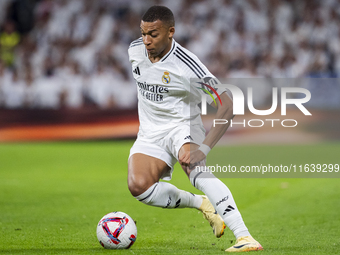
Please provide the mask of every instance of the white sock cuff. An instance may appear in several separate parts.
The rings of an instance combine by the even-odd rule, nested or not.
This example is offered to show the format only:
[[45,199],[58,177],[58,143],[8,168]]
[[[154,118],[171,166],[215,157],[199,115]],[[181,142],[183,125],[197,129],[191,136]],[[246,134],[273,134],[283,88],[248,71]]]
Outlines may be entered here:
[[151,186],[143,193],[141,195],[134,197],[141,202],[145,203],[149,202],[150,199],[152,194],[154,193],[159,183],[157,183],[159,182],[155,183]]
[[189,178],[192,185],[196,188],[200,190],[198,186],[197,188],[197,180],[200,179],[212,178],[216,178],[210,171],[209,172],[205,166],[201,166],[200,168],[196,168],[190,172]]
[[196,180],[199,175],[203,174],[203,172],[202,172],[195,168],[195,169],[190,172],[189,177],[191,184],[195,187],[197,186],[195,186],[196,184]]

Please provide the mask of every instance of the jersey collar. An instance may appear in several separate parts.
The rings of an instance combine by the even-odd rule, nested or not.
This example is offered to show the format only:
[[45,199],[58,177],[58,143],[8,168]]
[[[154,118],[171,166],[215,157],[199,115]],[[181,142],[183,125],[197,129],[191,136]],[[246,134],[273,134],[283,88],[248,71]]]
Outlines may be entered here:
[[176,40],[172,39],[172,46],[169,52],[165,55],[163,57],[160,61],[160,62],[164,62],[167,58],[173,51],[175,47],[175,41]]

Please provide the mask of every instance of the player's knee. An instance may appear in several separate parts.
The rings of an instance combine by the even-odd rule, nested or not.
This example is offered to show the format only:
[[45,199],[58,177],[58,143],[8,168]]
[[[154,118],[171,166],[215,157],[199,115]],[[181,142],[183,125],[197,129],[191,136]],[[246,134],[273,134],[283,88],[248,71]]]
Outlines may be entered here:
[[144,193],[153,183],[151,183],[147,180],[144,178],[139,178],[129,177],[128,180],[128,188],[132,196],[136,197]]

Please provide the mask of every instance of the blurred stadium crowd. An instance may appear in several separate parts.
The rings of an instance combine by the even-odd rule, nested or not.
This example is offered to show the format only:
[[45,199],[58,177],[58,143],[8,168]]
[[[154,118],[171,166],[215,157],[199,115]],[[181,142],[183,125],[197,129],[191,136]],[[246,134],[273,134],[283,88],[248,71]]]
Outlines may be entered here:
[[247,78],[260,77],[283,78],[312,77],[340,77],[340,0],[142,0],[0,0],[0,108],[38,108],[57,109],[65,107],[74,108],[92,106],[104,109],[113,108],[136,108],[136,89],[132,76],[127,51],[130,42],[141,36],[139,26],[141,17],[148,7],[155,5],[166,5],[174,12],[176,23],[175,40],[196,54],[217,78]]

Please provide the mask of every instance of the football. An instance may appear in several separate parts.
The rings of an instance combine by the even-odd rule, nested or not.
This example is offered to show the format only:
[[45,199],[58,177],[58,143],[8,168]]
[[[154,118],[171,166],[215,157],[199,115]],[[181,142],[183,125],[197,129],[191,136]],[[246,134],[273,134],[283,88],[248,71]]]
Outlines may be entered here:
[[103,247],[107,249],[128,249],[133,245],[136,240],[137,234],[137,229],[136,225],[134,221],[130,216],[123,212],[112,212],[105,215],[99,222],[97,226],[97,232],[96,230],[98,240]]

